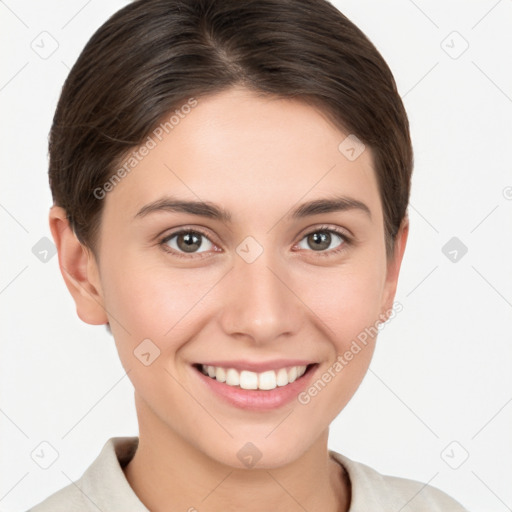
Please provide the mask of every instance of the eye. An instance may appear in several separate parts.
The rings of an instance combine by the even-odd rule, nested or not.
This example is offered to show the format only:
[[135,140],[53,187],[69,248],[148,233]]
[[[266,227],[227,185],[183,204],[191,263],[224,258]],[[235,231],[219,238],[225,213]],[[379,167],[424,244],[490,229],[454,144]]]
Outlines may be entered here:
[[183,256],[187,254],[194,254],[207,252],[215,248],[214,244],[210,241],[206,235],[199,230],[182,230],[171,234],[162,239],[160,243],[166,251],[175,253],[178,256]]
[[299,242],[298,247],[302,249],[311,249],[313,252],[324,253],[330,254],[337,253],[345,249],[345,246],[350,243],[349,237],[344,233],[336,229],[321,227],[309,233]]
[[[182,229],[166,236],[158,243],[166,251],[177,257],[194,257],[194,255],[200,255],[197,257],[205,257],[208,252],[212,251],[217,252],[222,251],[217,246],[210,241],[208,235],[197,229]],[[351,242],[349,236],[342,231],[331,227],[322,226],[305,235],[297,245],[300,249],[304,249],[316,253],[320,256],[330,256],[343,251]]]

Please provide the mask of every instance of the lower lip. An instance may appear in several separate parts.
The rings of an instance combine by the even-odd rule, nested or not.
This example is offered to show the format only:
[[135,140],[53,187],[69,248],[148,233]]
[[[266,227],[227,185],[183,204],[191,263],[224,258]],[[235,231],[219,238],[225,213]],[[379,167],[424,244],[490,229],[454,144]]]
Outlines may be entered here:
[[193,367],[194,371],[211,391],[235,407],[248,410],[272,410],[284,406],[293,400],[307,387],[313,376],[319,364],[315,364],[307,368],[306,373],[292,383],[281,387],[277,387],[272,390],[246,390],[239,387],[230,386],[204,374],[197,368]]

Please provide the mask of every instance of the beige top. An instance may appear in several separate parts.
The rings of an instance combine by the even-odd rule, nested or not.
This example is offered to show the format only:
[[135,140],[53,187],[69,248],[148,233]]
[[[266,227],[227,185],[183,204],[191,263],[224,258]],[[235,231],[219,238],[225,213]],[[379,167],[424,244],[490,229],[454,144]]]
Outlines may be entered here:
[[[132,458],[138,446],[138,437],[113,437],[107,441],[99,455],[87,469],[79,480],[63,488],[32,508],[27,512],[116,512],[149,512],[129,485],[122,469]],[[349,512],[469,512],[457,502],[439,489],[416,481],[395,477],[382,475],[364,464],[351,460],[329,449],[329,454],[345,468],[351,483],[351,501]]]

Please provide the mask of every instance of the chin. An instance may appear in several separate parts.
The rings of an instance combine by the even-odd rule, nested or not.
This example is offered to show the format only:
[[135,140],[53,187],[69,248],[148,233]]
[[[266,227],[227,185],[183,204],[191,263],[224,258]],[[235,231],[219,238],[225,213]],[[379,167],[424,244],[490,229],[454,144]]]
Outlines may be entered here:
[[247,435],[236,437],[218,445],[212,450],[213,446],[205,447],[204,454],[217,462],[236,469],[275,469],[288,465],[303,455],[309,446],[304,444],[304,436],[295,431],[291,436],[286,432],[278,433],[279,426],[276,431],[268,435],[273,431],[266,428],[263,436],[259,431],[257,435],[251,436],[248,429]]

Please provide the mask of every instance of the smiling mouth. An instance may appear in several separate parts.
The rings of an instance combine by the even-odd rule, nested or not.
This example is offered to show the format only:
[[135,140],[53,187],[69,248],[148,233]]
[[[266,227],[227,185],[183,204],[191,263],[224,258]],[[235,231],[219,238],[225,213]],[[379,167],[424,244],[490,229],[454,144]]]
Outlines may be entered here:
[[239,371],[233,368],[228,368],[198,364],[193,365],[195,369],[214,380],[236,388],[247,390],[271,390],[280,387],[284,387],[303,377],[306,373],[310,372],[312,368],[317,366],[318,362],[304,366],[294,366],[286,367],[275,370],[271,370],[260,372],[254,372],[245,370]]

